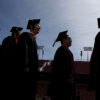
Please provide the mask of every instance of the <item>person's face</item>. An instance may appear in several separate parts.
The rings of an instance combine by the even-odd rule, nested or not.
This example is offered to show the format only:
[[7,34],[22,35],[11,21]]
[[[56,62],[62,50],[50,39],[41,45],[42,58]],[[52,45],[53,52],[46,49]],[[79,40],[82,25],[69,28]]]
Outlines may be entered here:
[[64,39],[64,43],[69,47],[72,45],[72,41],[70,37],[66,37],[66,39]]
[[13,37],[15,38],[20,36],[21,35],[21,31],[16,31],[18,32],[14,32]]
[[34,29],[33,29],[35,34],[38,34],[40,32],[41,28],[40,24],[36,24],[34,27]]

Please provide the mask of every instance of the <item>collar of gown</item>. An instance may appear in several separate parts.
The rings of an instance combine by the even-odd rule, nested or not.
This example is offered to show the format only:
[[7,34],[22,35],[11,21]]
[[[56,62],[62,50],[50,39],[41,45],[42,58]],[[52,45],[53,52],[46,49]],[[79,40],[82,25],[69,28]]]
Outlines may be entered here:
[[33,32],[29,32],[32,34],[33,38],[37,39],[35,38],[37,38],[35,34]]

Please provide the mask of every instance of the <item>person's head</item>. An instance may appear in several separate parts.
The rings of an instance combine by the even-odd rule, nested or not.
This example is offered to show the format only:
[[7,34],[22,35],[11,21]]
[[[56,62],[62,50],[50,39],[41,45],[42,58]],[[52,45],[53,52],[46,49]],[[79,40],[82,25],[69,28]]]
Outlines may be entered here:
[[69,47],[70,45],[71,47],[72,40],[71,39],[67,34],[68,31],[62,31],[64,32],[60,32],[58,36],[53,45],[54,46],[56,42],[60,41],[61,43],[61,45],[65,45]]
[[72,45],[72,41],[71,37],[67,36],[66,37],[62,39],[61,44],[66,46],[69,47]]
[[32,19],[34,20],[29,20],[28,22],[27,29],[31,29],[29,30],[35,34],[38,34],[39,33],[41,28],[40,23],[40,19]]
[[23,28],[19,27],[15,27],[15,26],[11,28],[10,32],[12,32],[12,36],[15,38],[20,36],[21,34],[21,32]]

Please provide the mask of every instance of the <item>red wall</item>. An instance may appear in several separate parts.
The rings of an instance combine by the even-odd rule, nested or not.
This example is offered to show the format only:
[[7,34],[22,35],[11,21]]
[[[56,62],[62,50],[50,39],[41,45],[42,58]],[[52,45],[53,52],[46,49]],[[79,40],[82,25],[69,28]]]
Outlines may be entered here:
[[[89,62],[81,61],[75,61],[74,64],[76,72],[76,74],[89,74]],[[53,60],[52,62],[51,60],[51,63],[48,67],[48,65],[44,68],[44,72],[46,72],[50,73],[52,69]],[[44,63],[50,61],[48,60],[39,60],[39,67],[41,67]]]

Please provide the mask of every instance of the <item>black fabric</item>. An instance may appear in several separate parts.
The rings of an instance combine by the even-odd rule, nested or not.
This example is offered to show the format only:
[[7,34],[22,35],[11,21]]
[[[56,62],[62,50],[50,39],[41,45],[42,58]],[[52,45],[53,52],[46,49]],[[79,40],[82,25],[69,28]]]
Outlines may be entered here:
[[[0,45],[0,62],[3,62],[2,61],[2,45]],[[1,63],[1,64],[2,64],[3,63]]]
[[99,31],[95,39],[94,48],[91,56],[90,65],[90,74],[89,87],[90,90],[95,90],[96,92],[96,100],[99,100],[100,98],[99,93],[100,95],[99,91],[100,91],[99,85],[99,81],[100,67],[100,33]]
[[60,46],[56,52],[54,59],[53,65],[52,74],[51,82],[48,89],[48,95],[49,95],[55,99],[53,100],[58,100],[59,98],[63,100],[71,100],[72,98],[72,83],[70,85],[69,78],[72,82],[73,80],[73,76],[72,67],[72,55],[71,53],[66,47],[62,46],[61,47]]
[[18,58],[18,62],[17,63],[19,67],[21,64],[21,68],[24,70],[27,66],[29,68],[29,72],[37,73],[38,71],[38,62],[37,47],[36,40],[34,39],[31,33],[26,32],[22,33],[22,34],[19,39],[17,46],[17,52]]
[[2,43],[2,49],[1,47],[2,53],[2,58],[1,62],[2,60],[2,65],[4,69],[4,71],[11,72],[15,72],[16,70],[15,66],[16,58],[16,39],[11,36],[9,36],[5,38]]
[[[38,70],[38,62],[37,47],[36,40],[33,38],[32,33],[25,32],[20,36],[17,46],[17,56],[18,60],[17,65],[19,68],[20,72],[24,72],[23,81],[24,91],[23,99],[28,100],[35,100],[36,91],[38,76],[39,75]],[[25,73],[26,72],[30,72],[29,74]]]
[[99,79],[100,67],[99,69],[100,65],[100,60],[99,62],[100,58],[100,45],[99,47],[100,39],[100,33],[99,31],[95,39],[94,48],[91,56],[90,65],[90,81],[89,82],[91,83],[89,83],[91,90],[94,89],[92,90],[96,90],[98,86]]

